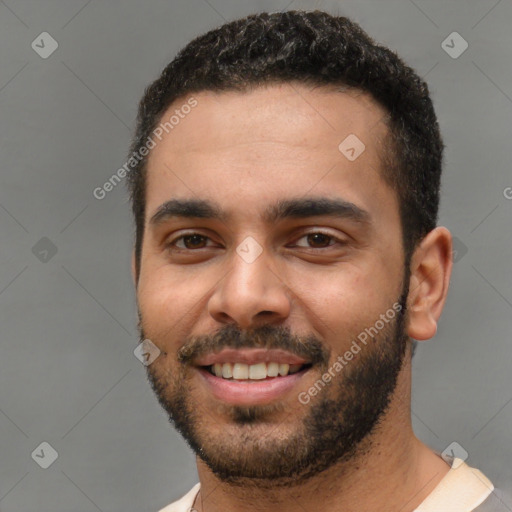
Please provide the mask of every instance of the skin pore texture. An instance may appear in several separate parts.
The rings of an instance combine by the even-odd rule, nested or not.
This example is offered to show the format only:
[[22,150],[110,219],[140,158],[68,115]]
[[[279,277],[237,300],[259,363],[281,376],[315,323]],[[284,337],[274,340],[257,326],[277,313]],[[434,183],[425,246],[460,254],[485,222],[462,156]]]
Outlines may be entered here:
[[[387,129],[384,111],[368,94],[295,84],[272,84],[245,92],[194,93],[198,105],[151,150],[148,162],[145,228],[137,293],[140,338],[151,340],[162,352],[147,368],[149,382],[163,408],[195,452],[201,491],[193,507],[200,512],[262,511],[277,507],[284,512],[302,510],[412,512],[448,472],[449,466],[414,435],[411,423],[411,358],[409,337],[422,341],[434,336],[446,297],[451,271],[451,235],[445,227],[437,227],[420,242],[406,270],[401,240],[402,236],[397,196],[380,176],[380,158]],[[246,405],[228,403],[214,396],[194,360],[211,352],[238,347],[282,348],[313,363],[295,382],[291,389],[268,402]],[[344,200],[367,212],[361,218],[321,214],[302,217],[287,216],[272,222],[263,214],[280,201],[308,198]],[[358,351],[307,404],[298,399],[299,393],[308,391],[363,332],[390,311],[396,312]],[[155,224],[150,220],[162,204],[172,199],[212,201],[224,214],[223,218],[171,216]],[[364,151],[352,162],[337,148],[349,134],[355,134],[365,145]],[[250,264],[236,250],[250,236],[262,251]],[[173,103],[167,111],[175,109],[185,98]]]

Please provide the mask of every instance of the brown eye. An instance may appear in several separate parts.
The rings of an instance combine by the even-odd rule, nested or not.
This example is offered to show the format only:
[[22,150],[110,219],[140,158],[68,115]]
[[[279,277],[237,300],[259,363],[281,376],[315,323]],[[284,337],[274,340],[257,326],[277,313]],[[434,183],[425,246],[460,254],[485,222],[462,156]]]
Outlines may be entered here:
[[186,248],[191,249],[198,248],[199,246],[203,248],[206,237],[196,234],[192,234],[194,235],[187,235],[183,237],[183,241]]
[[311,234],[307,235],[307,239],[310,244],[313,244],[314,247],[325,247],[331,245],[327,242],[333,238],[323,233],[313,233],[315,234]]
[[329,234],[321,232],[316,232],[303,235],[298,241],[305,239],[307,244],[301,244],[297,243],[297,246],[306,248],[319,249],[330,247],[337,244],[339,245],[343,245],[343,241]]
[[199,249],[207,247],[206,243],[209,237],[198,233],[192,233],[190,234],[183,235],[171,241],[168,245],[169,249],[176,248],[179,250],[190,250]]

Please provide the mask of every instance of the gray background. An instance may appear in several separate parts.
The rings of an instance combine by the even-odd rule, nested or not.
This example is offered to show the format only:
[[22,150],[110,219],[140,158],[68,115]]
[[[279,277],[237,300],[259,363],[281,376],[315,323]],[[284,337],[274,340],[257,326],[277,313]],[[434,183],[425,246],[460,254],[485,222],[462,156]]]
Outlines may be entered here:
[[[133,353],[137,343],[135,298],[130,273],[130,255],[133,231],[124,183],[100,201],[91,194],[124,164],[139,99],[144,89],[189,39],[225,21],[261,10],[318,8],[352,17],[376,39],[394,49],[428,81],[447,147],[440,221],[458,238],[451,290],[436,338],[420,344],[413,362],[413,418],[416,435],[440,452],[455,440],[470,454],[466,462],[481,469],[501,489],[509,488],[512,477],[512,406],[511,345],[512,288],[510,223],[512,204],[510,153],[512,110],[512,4],[509,0],[453,1],[432,0],[274,1],[206,0],[162,1],[0,0],[0,145],[1,151],[0,242],[0,511],[155,511],[186,492],[197,480],[194,456],[168,423],[145,378],[145,369]],[[46,30],[60,46],[45,60],[31,48],[31,42]],[[470,44],[467,50],[455,60],[440,45],[455,30]],[[56,462],[43,470],[30,454],[45,441],[59,453]],[[497,493],[503,510],[512,510],[510,494]]]

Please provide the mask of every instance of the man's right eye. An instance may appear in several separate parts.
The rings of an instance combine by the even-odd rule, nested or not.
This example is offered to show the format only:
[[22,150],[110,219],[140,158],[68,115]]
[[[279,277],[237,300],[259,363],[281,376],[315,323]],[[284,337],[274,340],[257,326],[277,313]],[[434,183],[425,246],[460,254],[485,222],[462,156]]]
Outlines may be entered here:
[[[206,240],[212,240],[206,236],[199,233],[190,233],[188,234],[182,235],[170,241],[166,246],[168,248],[178,248],[178,250],[191,250],[205,248],[204,244]],[[177,245],[182,242],[182,245]]]

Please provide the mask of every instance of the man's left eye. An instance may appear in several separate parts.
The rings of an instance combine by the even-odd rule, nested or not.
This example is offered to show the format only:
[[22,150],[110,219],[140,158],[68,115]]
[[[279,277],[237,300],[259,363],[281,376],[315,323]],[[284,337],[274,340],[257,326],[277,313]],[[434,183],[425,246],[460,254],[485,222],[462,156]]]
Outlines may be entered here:
[[[314,244],[312,245],[307,245],[295,244],[300,247],[318,248],[322,248],[329,247],[338,243],[342,245],[344,242],[337,238],[332,235],[321,232],[315,232],[304,235],[300,238],[298,240],[306,239],[306,244]],[[329,243],[329,240],[334,241],[334,243]]]

